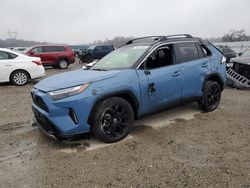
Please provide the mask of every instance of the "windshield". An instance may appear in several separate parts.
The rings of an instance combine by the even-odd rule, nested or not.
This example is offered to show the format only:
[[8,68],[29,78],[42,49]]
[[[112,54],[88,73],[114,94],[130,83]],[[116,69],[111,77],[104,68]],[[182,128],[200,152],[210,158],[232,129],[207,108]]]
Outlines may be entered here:
[[245,51],[242,55],[244,57],[250,57],[250,49],[249,49]]
[[113,51],[96,63],[91,69],[120,69],[131,68],[132,66],[141,56],[149,47],[150,46],[124,46],[120,48],[117,48],[119,49]]

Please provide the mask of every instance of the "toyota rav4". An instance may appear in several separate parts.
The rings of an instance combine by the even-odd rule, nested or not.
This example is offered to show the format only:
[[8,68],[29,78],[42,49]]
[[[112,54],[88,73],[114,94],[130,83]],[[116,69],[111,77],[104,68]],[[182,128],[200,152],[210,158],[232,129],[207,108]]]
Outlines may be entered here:
[[127,136],[134,120],[142,116],[165,108],[174,104],[180,104],[187,101],[196,101],[204,111],[209,112],[214,110],[218,107],[221,97],[221,92],[225,86],[226,76],[226,68],[225,59],[219,50],[207,41],[190,35],[184,34],[185,35],[157,36],[138,38],[130,41],[125,45],[115,50],[96,63],[95,65],[88,70],[79,70],[55,75],[45,79],[34,86],[31,93],[33,100],[32,106],[34,113],[34,119],[39,128],[49,135],[52,135],[58,138],[69,138],[87,132],[92,132],[94,136],[104,142],[115,142],[120,140]]

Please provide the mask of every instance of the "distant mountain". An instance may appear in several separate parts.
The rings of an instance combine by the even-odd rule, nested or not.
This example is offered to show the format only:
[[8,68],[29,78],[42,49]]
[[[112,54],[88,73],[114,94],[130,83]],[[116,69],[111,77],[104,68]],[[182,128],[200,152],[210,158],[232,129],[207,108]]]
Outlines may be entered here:
[[48,44],[50,43],[44,42],[28,41],[24,40],[15,39],[11,39],[1,40],[0,38],[0,47],[29,47],[35,45]]

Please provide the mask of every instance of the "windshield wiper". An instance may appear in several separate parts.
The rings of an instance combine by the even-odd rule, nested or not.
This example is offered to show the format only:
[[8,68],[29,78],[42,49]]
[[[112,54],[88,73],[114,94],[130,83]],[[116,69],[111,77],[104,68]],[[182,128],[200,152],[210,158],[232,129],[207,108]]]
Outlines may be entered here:
[[106,69],[102,69],[94,68],[89,70],[103,71],[108,71]]

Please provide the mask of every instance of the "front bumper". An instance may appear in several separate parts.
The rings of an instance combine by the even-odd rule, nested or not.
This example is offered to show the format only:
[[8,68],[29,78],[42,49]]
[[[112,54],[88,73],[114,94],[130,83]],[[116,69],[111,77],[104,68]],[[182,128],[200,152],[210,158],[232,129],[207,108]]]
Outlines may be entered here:
[[79,95],[71,97],[57,101],[53,101],[47,94],[34,88],[32,91],[32,100],[33,98],[32,108],[34,115],[34,121],[42,131],[48,135],[62,138],[68,138],[85,133],[90,131],[90,127],[88,123],[87,124],[88,117],[90,113],[90,105],[87,105],[84,99]]
[[241,75],[231,68],[230,67],[227,71],[227,76],[228,80],[227,82],[228,84],[237,88],[250,88],[250,80],[247,78]]

